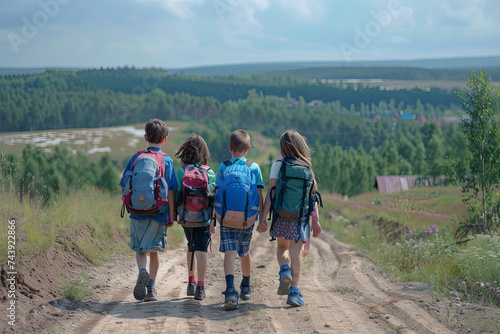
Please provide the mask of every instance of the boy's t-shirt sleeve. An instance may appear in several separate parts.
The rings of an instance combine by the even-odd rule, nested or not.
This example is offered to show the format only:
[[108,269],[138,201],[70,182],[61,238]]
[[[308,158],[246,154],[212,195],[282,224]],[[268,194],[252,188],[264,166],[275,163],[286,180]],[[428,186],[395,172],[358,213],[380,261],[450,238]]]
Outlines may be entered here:
[[219,185],[219,180],[223,170],[224,167],[225,169],[225,166],[222,162],[218,168],[217,173],[215,179],[215,187],[218,187]]
[[264,184],[260,167],[257,163],[254,162],[251,167],[251,169],[252,173],[256,176],[256,180],[257,188],[264,188]]
[[165,176],[167,183],[169,192],[171,190],[176,190],[178,186],[176,176],[172,159],[168,156],[164,156],[165,172]]

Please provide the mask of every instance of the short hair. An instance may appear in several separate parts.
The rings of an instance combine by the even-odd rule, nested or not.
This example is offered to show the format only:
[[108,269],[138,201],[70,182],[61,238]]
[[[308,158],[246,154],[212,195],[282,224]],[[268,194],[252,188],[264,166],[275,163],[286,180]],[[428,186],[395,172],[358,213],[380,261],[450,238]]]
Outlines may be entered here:
[[152,119],[147,122],[147,123],[145,127],[145,133],[147,137],[149,143],[156,144],[160,144],[163,140],[165,138],[168,136],[169,130],[168,126],[161,120],[157,119]]
[[229,145],[233,151],[234,152],[238,153],[242,153],[246,151],[249,147],[250,145],[250,137],[248,133],[246,131],[239,129],[231,133],[229,140]]

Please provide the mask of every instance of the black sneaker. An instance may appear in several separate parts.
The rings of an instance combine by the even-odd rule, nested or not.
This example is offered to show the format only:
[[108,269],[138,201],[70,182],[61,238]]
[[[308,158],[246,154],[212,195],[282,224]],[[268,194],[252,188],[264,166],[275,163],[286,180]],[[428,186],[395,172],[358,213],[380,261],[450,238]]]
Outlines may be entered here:
[[145,302],[152,301],[156,301],[158,300],[158,296],[155,287],[147,287],[147,293],[144,299],[142,300]]
[[150,275],[149,274],[146,270],[141,270],[138,276],[138,278],[136,284],[133,291],[134,298],[137,300],[142,300],[145,298],[146,294],[146,286],[148,283],[150,279]]
[[187,288],[187,296],[194,296],[196,287],[197,287],[196,282],[189,282]]
[[204,286],[197,286],[195,291],[194,294],[194,299],[197,300],[202,300],[207,297],[206,296]]
[[240,298],[243,300],[250,300],[251,298],[251,294],[254,290],[252,285],[250,284],[251,285],[247,286],[240,285],[240,289],[241,293],[240,294]]

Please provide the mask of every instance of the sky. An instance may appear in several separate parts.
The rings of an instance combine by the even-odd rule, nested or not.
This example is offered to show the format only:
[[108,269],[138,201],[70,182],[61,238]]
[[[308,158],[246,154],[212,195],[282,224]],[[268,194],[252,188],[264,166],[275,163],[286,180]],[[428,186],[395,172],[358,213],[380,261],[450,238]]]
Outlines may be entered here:
[[352,62],[366,60],[407,60],[478,56],[500,56],[500,1],[494,0],[222,0],[0,0],[0,67],[112,67],[123,66],[177,68],[211,65],[293,61],[339,61]]

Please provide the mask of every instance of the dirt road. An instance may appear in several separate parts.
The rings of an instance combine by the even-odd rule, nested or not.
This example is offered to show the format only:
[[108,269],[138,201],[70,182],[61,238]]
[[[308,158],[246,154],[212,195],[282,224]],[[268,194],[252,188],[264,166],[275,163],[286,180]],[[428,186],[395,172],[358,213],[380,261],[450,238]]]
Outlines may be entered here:
[[[304,259],[301,289],[306,305],[295,309],[285,304],[286,298],[276,294],[278,282],[278,267],[275,257],[276,242],[269,242],[268,234],[255,233],[251,252],[253,264],[252,282],[255,288],[251,301],[240,301],[240,310],[226,312],[222,306],[224,285],[223,259],[218,250],[218,238],[214,238],[213,252],[209,254],[209,265],[207,277],[207,298],[199,302],[185,295],[187,279],[184,249],[169,251],[161,255],[161,264],[157,284],[159,301],[146,303],[133,300],[132,291],[136,276],[135,262],[133,258],[90,272],[91,279],[109,275],[108,282],[104,288],[100,286],[101,302],[73,304],[63,299],[52,303],[52,307],[66,312],[73,308],[71,318],[65,315],[57,328],[64,333],[225,333],[229,331],[272,333],[456,333],[449,323],[440,319],[441,314],[431,302],[429,289],[423,284],[398,285],[385,279],[370,261],[356,250],[335,240],[333,234],[325,232],[319,238],[312,239],[311,252]],[[240,273],[238,264],[236,284],[239,284]]]

